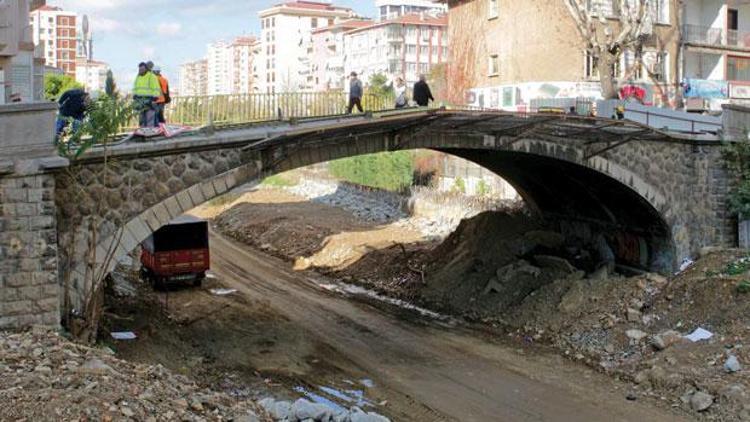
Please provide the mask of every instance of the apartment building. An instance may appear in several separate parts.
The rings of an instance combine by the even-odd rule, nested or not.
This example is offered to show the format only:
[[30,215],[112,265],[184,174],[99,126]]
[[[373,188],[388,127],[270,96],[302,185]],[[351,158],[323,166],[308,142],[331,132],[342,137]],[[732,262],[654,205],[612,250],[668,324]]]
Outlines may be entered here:
[[45,1],[14,0],[0,2],[0,105],[12,102],[28,102],[40,100],[43,95],[43,83],[44,61],[41,57],[41,50],[35,48],[28,18],[30,9],[44,6]]
[[405,15],[373,23],[369,25],[348,31],[344,34],[345,64],[345,75],[356,71],[365,82],[374,74],[385,74],[391,81],[400,76],[410,85],[416,82],[421,74],[428,74],[433,66],[447,61],[449,40],[447,27],[448,23],[447,15],[435,16],[422,13]]
[[301,0],[279,4],[259,12],[261,22],[260,59],[258,66],[260,91],[268,93],[281,92],[312,91],[316,81],[312,73],[312,32],[318,28],[332,26],[343,20],[355,17],[354,12],[349,8],[341,7],[328,3]]
[[77,16],[75,12],[66,11],[58,7],[44,5],[33,10],[28,18],[33,28],[33,41],[35,45],[41,46],[46,65],[62,69],[68,75],[75,77],[76,72],[77,42],[78,37],[77,22]]
[[86,57],[78,57],[76,61],[76,70],[75,79],[86,87],[89,92],[101,92],[105,91],[107,73],[110,69],[108,64],[104,62],[89,59]]
[[333,25],[317,29],[312,31],[312,41],[309,53],[311,57],[311,71],[310,76],[314,91],[344,90],[346,85],[346,71],[345,66],[346,52],[344,48],[344,36],[347,31],[371,25],[372,21],[356,19],[349,19]]
[[258,90],[257,71],[256,72],[257,61],[256,59],[260,52],[260,42],[254,37],[250,36],[236,37],[228,46],[227,59],[230,65],[228,74],[229,82],[229,93],[236,94],[247,94],[252,93]]
[[447,5],[438,3],[431,0],[376,0],[375,5],[378,11],[378,20],[384,20],[393,19],[404,15],[417,13],[439,14],[443,14],[447,12]]
[[229,55],[228,44],[222,40],[208,45],[206,58],[207,62],[207,95],[214,95],[228,94],[230,90],[229,69],[231,65]]
[[[601,98],[601,90],[596,62],[586,51],[584,40],[576,29],[574,21],[563,2],[540,0],[515,1],[511,0],[448,0],[452,65],[460,70],[449,83],[467,87],[467,101],[472,105],[510,110],[526,110],[533,102],[576,97]],[[647,101],[658,103],[662,100],[659,91],[673,94],[680,84],[677,80],[679,37],[676,2],[672,0],[652,0],[650,14],[653,25],[653,32],[644,45],[643,64],[636,66],[635,53],[629,50],[621,53],[615,71],[615,78],[618,84],[637,85],[647,90]],[[589,0],[588,5],[593,15],[604,17],[604,22],[616,31],[619,24],[617,18],[619,0]],[[463,67],[462,63],[474,63],[479,65]]]
[[207,95],[208,91],[208,63],[207,58],[182,64],[179,71],[179,93],[183,96],[200,96]]
[[744,1],[693,0],[685,2],[682,34],[684,53],[684,73],[686,89],[686,97],[708,101],[715,110],[719,105],[728,101],[742,103],[750,102],[750,4]]

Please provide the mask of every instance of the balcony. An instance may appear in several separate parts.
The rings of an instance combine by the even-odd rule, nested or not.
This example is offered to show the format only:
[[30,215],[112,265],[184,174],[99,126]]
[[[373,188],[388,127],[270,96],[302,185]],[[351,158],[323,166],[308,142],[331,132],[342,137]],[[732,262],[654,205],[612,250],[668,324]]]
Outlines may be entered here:
[[683,36],[684,42],[712,46],[745,49],[750,49],[750,32],[731,30],[725,30],[722,28],[709,27],[697,25],[687,24],[683,26]]
[[724,44],[724,38],[723,29],[690,24],[685,24],[683,27],[683,36],[684,42],[689,43],[720,46]]

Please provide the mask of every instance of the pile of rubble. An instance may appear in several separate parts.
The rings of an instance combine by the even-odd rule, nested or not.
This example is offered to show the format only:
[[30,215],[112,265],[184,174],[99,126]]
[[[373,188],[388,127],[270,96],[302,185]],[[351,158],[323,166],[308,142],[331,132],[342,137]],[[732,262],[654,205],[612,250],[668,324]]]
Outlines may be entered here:
[[289,192],[315,202],[346,209],[363,221],[381,223],[386,223],[409,217],[403,212],[405,200],[403,197],[396,193],[373,189],[367,189],[346,183],[327,180],[303,179],[297,185],[286,188]]
[[277,401],[271,398],[267,398],[258,402],[271,416],[275,421],[292,422],[296,422],[300,421],[309,422],[390,422],[388,418],[373,412],[366,412],[356,406],[348,410],[341,409],[337,410],[323,404],[311,402],[305,399],[299,399],[293,403],[286,401]]
[[0,420],[70,420],[207,421],[231,420],[247,422],[270,420],[254,402],[235,399],[225,394],[201,388],[183,376],[174,374],[160,365],[152,366],[129,363],[116,358],[106,349],[90,348],[67,341],[56,333],[42,328],[22,333],[0,332],[0,401]]
[[490,198],[470,197],[461,194],[440,192],[427,188],[412,188],[410,195],[407,195],[330,180],[305,178],[300,180],[298,184],[285,188],[288,192],[314,202],[345,209],[362,221],[382,224],[391,223],[420,232],[428,240],[442,240],[452,233],[463,219],[472,217],[484,211],[496,210],[510,206],[517,206],[516,202],[502,201]]

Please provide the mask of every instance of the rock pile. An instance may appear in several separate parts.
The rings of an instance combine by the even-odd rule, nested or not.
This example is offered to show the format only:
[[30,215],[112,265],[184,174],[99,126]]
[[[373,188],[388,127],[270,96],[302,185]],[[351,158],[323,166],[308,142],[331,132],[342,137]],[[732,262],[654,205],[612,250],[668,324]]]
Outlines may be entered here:
[[347,411],[337,411],[323,404],[314,403],[304,399],[299,399],[293,403],[286,401],[277,401],[271,398],[265,398],[258,403],[277,421],[290,422],[296,422],[300,421],[309,422],[389,422],[389,419],[374,412],[366,412],[356,406]]
[[90,348],[67,341],[54,332],[39,329],[23,333],[0,332],[0,400],[0,420],[34,420],[169,421],[173,420],[192,421],[213,421],[230,420],[247,422],[269,420],[254,402],[237,400],[225,394],[201,388],[185,377],[172,373],[160,365],[152,366],[129,363],[118,359],[105,349]]
[[349,184],[332,181],[304,179],[297,185],[287,188],[289,192],[315,202],[346,209],[351,212],[359,219],[370,222],[386,223],[401,219],[408,218],[407,214],[403,211],[405,199],[396,193],[378,190],[366,190]]

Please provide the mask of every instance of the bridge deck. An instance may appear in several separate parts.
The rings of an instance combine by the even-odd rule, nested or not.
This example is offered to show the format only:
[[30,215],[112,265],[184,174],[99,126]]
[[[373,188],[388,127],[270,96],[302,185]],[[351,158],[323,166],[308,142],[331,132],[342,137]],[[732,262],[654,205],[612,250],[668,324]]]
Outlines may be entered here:
[[721,140],[715,135],[664,131],[628,120],[618,120],[549,113],[517,113],[493,111],[430,109],[415,109],[353,115],[340,115],[285,121],[272,121],[199,128],[170,138],[161,137],[145,139],[129,138],[105,147],[99,146],[87,152],[79,161],[97,161],[106,156],[146,156],[172,154],[184,151],[197,151],[236,146],[261,149],[286,142],[310,141],[323,135],[326,141],[365,135],[408,132],[412,136],[425,131],[433,130],[452,135],[484,135],[519,139],[528,136],[561,138],[609,149],[633,141],[664,142],[679,142],[695,144],[715,144]]

